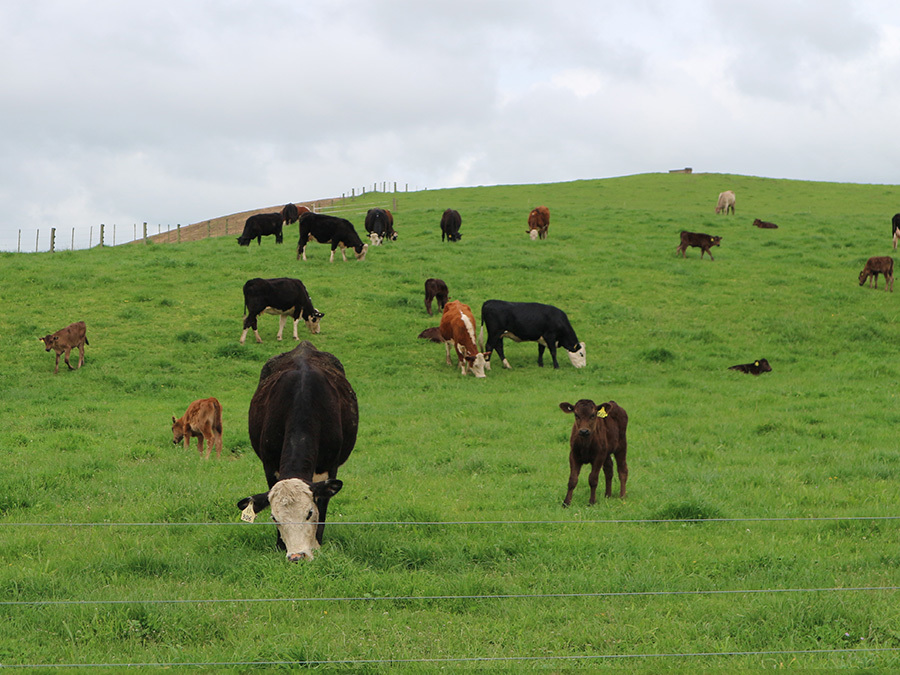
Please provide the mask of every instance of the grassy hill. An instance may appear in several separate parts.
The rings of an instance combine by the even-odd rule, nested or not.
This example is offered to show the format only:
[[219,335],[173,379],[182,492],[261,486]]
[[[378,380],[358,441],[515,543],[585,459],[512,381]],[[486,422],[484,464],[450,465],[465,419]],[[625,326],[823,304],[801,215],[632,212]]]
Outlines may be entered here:
[[[2,254],[0,453],[0,601],[0,664],[197,663],[369,660],[372,671],[411,659],[510,659],[524,667],[605,665],[627,670],[796,667],[900,667],[898,507],[898,295],[858,286],[857,276],[869,255],[892,255],[889,220],[900,208],[900,187],[819,183],[712,174],[655,174],[557,184],[485,187],[365,196],[342,206],[360,232],[367,207],[392,201],[399,241],[371,249],[365,262],[328,263],[328,246],[310,244],[306,263],[295,260],[296,225],[278,247],[271,237],[243,249],[229,237],[46,254]],[[243,282],[256,277],[300,277],[325,317],[313,344],[340,357],[359,398],[361,418],[357,448],[340,473],[346,487],[332,502],[323,550],[313,562],[291,566],[275,548],[271,524],[238,524],[237,500],[264,488],[262,469],[246,437],[247,408],[264,360],[294,345],[275,342],[276,318],[260,317],[261,344],[240,345]],[[444,347],[415,338],[439,319],[424,314],[424,279],[439,276],[480,317],[481,304],[490,298],[551,303],[565,310],[587,350],[588,367],[537,368],[535,343],[507,344],[512,371],[495,367],[480,381],[444,364]],[[563,511],[571,421],[557,406],[581,398],[618,401],[629,413],[629,496],[588,507],[585,471],[570,508]],[[192,400],[213,395],[223,403],[225,454],[207,463],[171,443],[170,423]],[[91,340],[84,369],[57,374],[37,338],[81,318]],[[674,252],[682,229],[724,236],[712,263],[692,248],[684,260]],[[552,211],[549,239],[532,243],[525,232],[528,211],[541,203]],[[462,213],[462,242],[440,242],[439,215],[449,206]],[[727,188],[737,193],[736,216],[714,215],[716,195]],[[774,371],[755,378],[726,368],[766,357]],[[754,217],[779,223],[777,231],[752,228]]]

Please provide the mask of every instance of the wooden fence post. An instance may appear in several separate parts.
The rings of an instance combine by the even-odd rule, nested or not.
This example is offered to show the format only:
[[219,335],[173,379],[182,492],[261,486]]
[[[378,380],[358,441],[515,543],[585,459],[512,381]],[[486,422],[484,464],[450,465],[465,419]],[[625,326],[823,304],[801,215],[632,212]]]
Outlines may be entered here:
[[143,238],[145,246],[148,242],[147,235],[147,224],[145,221],[143,224]]
[[92,248],[93,227],[94,226],[90,226],[89,249],[90,248]]
[[39,228],[36,233],[36,239],[35,248],[35,252],[38,252],[39,231]]
[[101,249],[104,246],[105,238],[105,224],[101,223],[100,226],[99,245]]
[[52,226],[51,230],[50,241],[50,251],[51,253],[55,252],[55,240],[56,228]]
[[177,223],[177,243],[181,243],[181,225]]
[[73,226],[72,230],[71,245],[70,250],[74,251],[74,241],[75,229]]
[[21,229],[19,229],[18,232],[17,253],[21,253]]
[[210,238],[211,236],[211,222],[209,219],[207,222],[207,238]]

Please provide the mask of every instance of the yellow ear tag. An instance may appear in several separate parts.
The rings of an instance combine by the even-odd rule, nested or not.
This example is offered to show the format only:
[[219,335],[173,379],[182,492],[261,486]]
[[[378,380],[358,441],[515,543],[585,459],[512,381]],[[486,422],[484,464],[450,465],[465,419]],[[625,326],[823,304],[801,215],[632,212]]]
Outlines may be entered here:
[[247,506],[241,513],[241,520],[245,522],[252,523],[254,522],[256,515],[253,506],[252,500]]
[[759,361],[755,361],[754,364],[755,366],[759,366],[760,365]]
[[597,413],[597,417],[601,418],[605,418],[608,417],[608,413],[604,408],[600,408]]

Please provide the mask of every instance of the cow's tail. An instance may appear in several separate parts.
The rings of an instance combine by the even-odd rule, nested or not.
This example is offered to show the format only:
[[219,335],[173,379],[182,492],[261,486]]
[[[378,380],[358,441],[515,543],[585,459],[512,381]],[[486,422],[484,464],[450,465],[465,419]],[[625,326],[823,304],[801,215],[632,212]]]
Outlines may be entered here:
[[222,426],[222,409],[221,404],[215,405],[215,412],[213,426],[215,431],[221,436],[223,427]]
[[90,346],[88,345],[90,344],[86,336],[85,337],[85,345],[86,345]]

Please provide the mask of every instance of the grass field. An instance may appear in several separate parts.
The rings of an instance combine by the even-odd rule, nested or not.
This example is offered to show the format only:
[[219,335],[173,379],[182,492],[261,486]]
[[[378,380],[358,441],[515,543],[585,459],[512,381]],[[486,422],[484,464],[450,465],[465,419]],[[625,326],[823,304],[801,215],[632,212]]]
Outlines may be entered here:
[[[45,254],[0,254],[0,420],[0,665],[197,664],[240,673],[254,664],[313,662],[366,669],[462,667],[571,668],[592,665],[637,672],[726,668],[900,668],[900,464],[897,354],[900,295],[858,286],[857,276],[868,256],[892,254],[888,223],[900,206],[900,187],[799,182],[739,176],[656,174],[558,184],[470,188],[402,194],[394,214],[399,241],[371,249],[365,262],[328,263],[328,246],[310,244],[306,263],[295,260],[296,225],[281,245],[237,247],[234,237]],[[236,502],[266,485],[247,435],[247,409],[264,360],[294,345],[275,342],[276,318],[260,317],[261,344],[240,345],[243,282],[254,277],[300,277],[325,317],[314,344],[340,358],[360,401],[360,433],[355,452],[341,470],[344,489],[331,503],[323,548],[315,561],[290,565],[275,547],[271,523],[240,524]],[[476,314],[488,298],[549,303],[564,309],[587,348],[588,367],[537,368],[535,343],[506,344],[512,371],[495,367],[480,381],[444,364],[444,348],[415,337],[440,319],[424,314],[423,280],[437,276]],[[629,495],[589,506],[586,471],[569,509],[564,510],[570,418],[557,405],[582,398],[616,401],[629,412]],[[224,457],[205,461],[171,443],[170,422],[194,399],[215,395],[224,406]],[[87,321],[89,344],[84,369],[53,375],[53,360],[36,338],[76,320]],[[691,248],[684,260],[674,252],[682,228],[724,236],[713,263]],[[532,243],[525,232],[528,211],[541,203],[552,211],[549,239]],[[438,219],[447,206],[462,213],[462,242],[442,245]],[[716,195],[727,188],[737,193],[737,216],[715,216]],[[755,378],[726,368],[766,357],[774,371]],[[368,202],[358,198],[349,216],[360,232]],[[751,227],[754,217],[777,222],[777,231]]]

